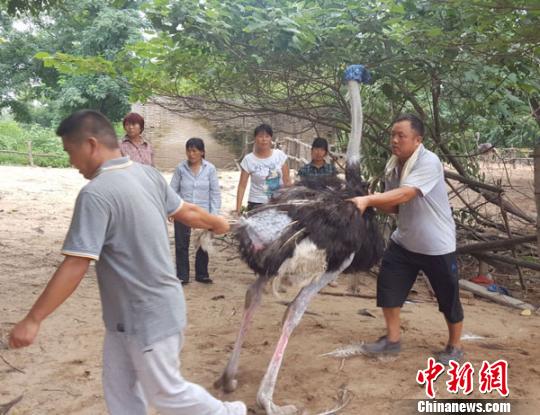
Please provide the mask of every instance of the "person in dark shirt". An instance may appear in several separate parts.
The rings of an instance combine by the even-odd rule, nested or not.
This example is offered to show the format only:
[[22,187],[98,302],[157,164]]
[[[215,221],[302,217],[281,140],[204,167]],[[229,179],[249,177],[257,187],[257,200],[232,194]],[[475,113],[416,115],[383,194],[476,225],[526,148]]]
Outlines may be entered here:
[[312,143],[311,153],[312,161],[299,169],[298,174],[300,178],[316,176],[332,176],[336,175],[336,170],[334,165],[326,162],[325,158],[328,153],[328,143],[326,139],[317,136]]

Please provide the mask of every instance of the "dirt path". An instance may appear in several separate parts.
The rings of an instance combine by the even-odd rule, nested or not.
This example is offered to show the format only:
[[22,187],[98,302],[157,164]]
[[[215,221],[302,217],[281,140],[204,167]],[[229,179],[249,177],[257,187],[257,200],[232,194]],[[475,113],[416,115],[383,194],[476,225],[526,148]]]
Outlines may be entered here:
[[[286,353],[275,396],[277,403],[293,403],[313,414],[333,406],[335,396],[343,384],[355,397],[342,414],[379,414],[402,413],[409,399],[425,398],[425,391],[415,381],[417,371],[426,367],[426,359],[432,352],[442,348],[445,340],[444,322],[435,305],[424,293],[420,284],[417,297],[422,302],[406,304],[403,310],[404,350],[397,360],[379,361],[358,356],[344,361],[319,356],[343,345],[376,338],[383,332],[384,323],[381,313],[370,299],[318,295],[310,306],[311,315],[306,315],[291,339]],[[0,381],[0,404],[25,395],[9,414],[106,414],[101,389],[101,349],[103,332],[97,284],[93,269],[71,298],[44,323],[36,344],[23,350],[0,350]],[[9,330],[24,314],[41,291],[62,258],[59,252],[70,218],[76,194],[85,181],[75,170],[1,166],[0,171],[0,340],[4,341]],[[253,280],[252,274],[239,260],[229,260],[232,253],[224,251],[211,258],[210,271],[216,283],[211,286],[193,283],[185,287],[188,310],[187,342],[182,353],[183,372],[186,377],[205,386],[219,397],[225,397],[211,387],[223,368],[232,346],[241,316],[245,289]],[[523,317],[517,311],[476,299],[465,299],[466,332],[484,338],[465,342],[467,357],[477,372],[483,360],[491,362],[501,359],[508,360],[510,397],[521,406],[520,414],[536,414],[540,398],[540,379],[539,358],[540,320],[537,316]],[[238,389],[226,399],[244,399],[253,413],[262,414],[255,404],[256,392],[280,333],[280,323],[285,307],[268,294],[249,334],[241,361]],[[223,172],[221,179],[224,195],[225,210],[232,208],[237,177],[234,172]],[[374,294],[374,278],[367,276],[362,279],[362,293]],[[445,388],[446,378],[437,380],[437,398],[451,398]],[[498,392],[482,396],[475,382],[474,392],[467,398],[498,398]],[[347,280],[341,279],[338,288],[326,289],[335,292],[346,292]],[[357,314],[360,309],[368,309],[376,318]],[[295,292],[290,289],[283,297],[291,299]]]

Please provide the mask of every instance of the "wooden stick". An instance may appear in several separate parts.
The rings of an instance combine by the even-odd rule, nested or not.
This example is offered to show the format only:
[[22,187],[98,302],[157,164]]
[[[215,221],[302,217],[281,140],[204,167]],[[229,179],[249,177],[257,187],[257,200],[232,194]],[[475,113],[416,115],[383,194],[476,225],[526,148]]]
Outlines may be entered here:
[[[319,317],[321,317],[321,314],[307,310],[303,313],[306,315],[311,315]],[[277,303],[283,305],[287,307],[289,306],[291,302],[286,301],[282,300],[278,300]]]
[[536,235],[529,235],[527,236],[519,237],[511,239],[502,239],[494,241],[484,242],[465,245],[461,246],[456,249],[456,254],[466,254],[477,251],[488,251],[502,249],[507,249],[512,247],[516,245],[528,242],[532,242],[536,240]]
[[444,170],[444,174],[446,178],[450,179],[455,180],[468,185],[472,188],[479,188],[487,190],[496,193],[502,193],[504,190],[498,187],[480,182],[463,176],[456,173],[448,170]]
[[500,293],[494,292],[489,291],[486,287],[476,284],[466,280],[459,280],[459,286],[463,289],[472,292],[477,295],[491,300],[499,304],[509,306],[520,309],[527,309],[535,311],[536,307],[530,304],[524,302],[520,300]]
[[470,255],[474,256],[487,262],[491,262],[496,261],[513,265],[518,265],[527,268],[535,270],[540,271],[540,264],[535,262],[519,260],[509,257],[499,255],[482,253],[475,252],[471,252]]
[[4,404],[0,404],[0,415],[5,415],[9,412],[11,408],[22,400],[23,396],[24,395],[20,395],[20,396],[16,398],[11,401]]
[[342,293],[344,292],[338,293],[332,292],[320,291],[319,294],[321,295],[325,295],[341,297],[353,297],[371,299],[376,299],[376,296],[372,295],[357,294],[347,293]]
[[[33,153],[32,151],[32,157],[48,157],[59,158],[63,156],[62,154],[44,153]],[[0,150],[0,153],[7,154],[21,155],[29,157],[29,151],[23,152],[8,150]]]
[[11,364],[1,355],[0,354],[0,359],[7,365],[14,370],[24,374],[26,373],[22,370],[16,367]]
[[480,190],[480,192],[485,199],[490,202],[498,206],[502,205],[507,212],[512,214],[517,217],[520,218],[529,223],[536,223],[536,219],[528,215],[522,211],[518,208],[513,206],[508,202],[502,198],[501,194],[494,194],[490,192]]
[[469,210],[472,216],[474,216],[476,221],[487,226],[492,226],[496,228],[499,227],[504,230],[502,226],[495,223],[491,222],[489,218],[480,214],[477,207],[473,207],[461,194],[461,193],[456,190],[450,181],[446,178],[446,182],[450,188],[454,191],[456,195]]
[[520,210],[519,208],[513,206],[508,202],[502,199],[501,195],[504,191],[499,187],[490,185],[471,179],[450,171],[446,170],[444,172],[446,178],[458,181],[469,185],[471,190],[481,194],[488,201],[498,206],[503,205],[506,211],[530,223],[535,223],[536,220]]
[[488,239],[484,236],[480,234],[473,228],[460,222],[456,221],[456,225],[469,232],[476,238],[479,240],[484,241],[488,241]]

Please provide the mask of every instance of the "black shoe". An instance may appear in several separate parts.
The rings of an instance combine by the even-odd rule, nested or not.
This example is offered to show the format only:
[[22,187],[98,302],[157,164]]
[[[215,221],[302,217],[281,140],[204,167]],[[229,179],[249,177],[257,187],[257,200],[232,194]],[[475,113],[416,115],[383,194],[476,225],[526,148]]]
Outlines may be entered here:
[[213,282],[213,281],[210,277],[206,276],[207,277],[197,277],[194,279],[198,282],[206,284],[212,284]]
[[189,284],[189,280],[181,280],[182,287],[183,286]]

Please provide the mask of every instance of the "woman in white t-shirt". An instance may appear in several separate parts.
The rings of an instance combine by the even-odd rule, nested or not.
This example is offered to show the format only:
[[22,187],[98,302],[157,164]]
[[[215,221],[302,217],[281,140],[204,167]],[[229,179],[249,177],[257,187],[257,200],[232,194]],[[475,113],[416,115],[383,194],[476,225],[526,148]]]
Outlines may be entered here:
[[285,153],[278,149],[272,149],[272,140],[273,132],[271,127],[266,124],[261,124],[254,131],[255,142],[252,153],[247,154],[243,159],[240,165],[242,169],[237,192],[236,214],[241,214],[242,203],[248,179],[251,178],[250,189],[248,199],[248,211],[260,205],[268,202],[274,192],[280,188],[291,184],[289,172],[289,169],[286,163],[287,157]]

